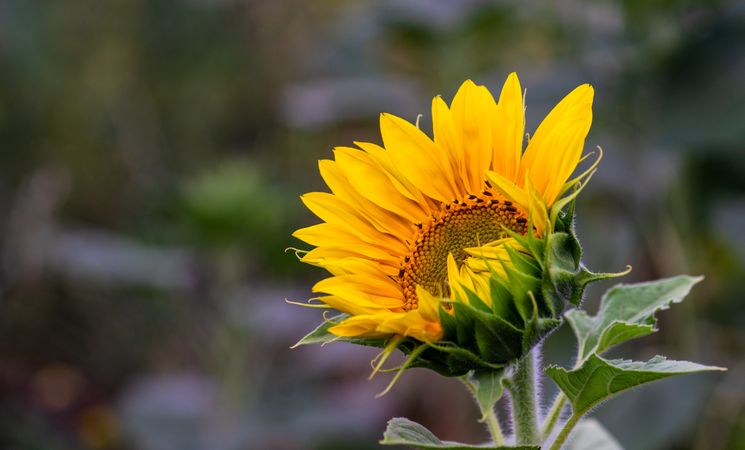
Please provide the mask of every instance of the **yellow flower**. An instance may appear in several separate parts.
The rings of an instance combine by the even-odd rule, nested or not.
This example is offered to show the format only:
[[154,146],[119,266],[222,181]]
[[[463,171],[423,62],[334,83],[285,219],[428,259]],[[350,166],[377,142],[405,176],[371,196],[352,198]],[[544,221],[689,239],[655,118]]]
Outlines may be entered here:
[[312,290],[321,294],[319,301],[350,316],[328,330],[338,336],[368,338],[407,337],[431,344],[444,336],[440,316],[442,298],[466,298],[466,289],[476,293],[487,305],[490,301],[488,274],[502,275],[511,263],[510,251],[523,251],[510,234],[527,235],[531,223],[537,236],[551,231],[549,210],[578,181],[569,179],[579,162],[592,119],[593,88],[585,83],[572,91],[545,118],[523,150],[525,127],[522,89],[515,73],[508,76],[497,103],[486,87],[465,81],[449,106],[438,96],[432,102],[433,139],[405,120],[386,113],[379,117],[383,146],[361,142],[355,143],[359,148],[339,147],[334,150],[334,160],[319,161],[321,175],[333,193],[313,192],[302,196],[303,203],[324,222],[295,232],[294,236],[316,247],[302,256],[302,261],[325,268],[333,275],[317,283]]

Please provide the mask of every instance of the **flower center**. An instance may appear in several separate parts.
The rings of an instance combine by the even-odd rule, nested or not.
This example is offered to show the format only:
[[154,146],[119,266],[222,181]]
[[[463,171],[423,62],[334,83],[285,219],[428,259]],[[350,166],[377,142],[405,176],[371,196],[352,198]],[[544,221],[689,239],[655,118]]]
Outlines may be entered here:
[[450,204],[445,204],[441,212],[432,216],[432,220],[425,224],[416,224],[418,229],[408,255],[404,257],[398,279],[404,291],[405,311],[417,308],[416,286],[420,285],[434,295],[447,296],[447,256],[452,253],[459,267],[467,257],[465,248],[476,247],[507,236],[505,228],[524,235],[527,230],[527,218],[511,202],[497,197],[489,191],[484,191],[482,196],[469,195],[464,201],[455,200]]

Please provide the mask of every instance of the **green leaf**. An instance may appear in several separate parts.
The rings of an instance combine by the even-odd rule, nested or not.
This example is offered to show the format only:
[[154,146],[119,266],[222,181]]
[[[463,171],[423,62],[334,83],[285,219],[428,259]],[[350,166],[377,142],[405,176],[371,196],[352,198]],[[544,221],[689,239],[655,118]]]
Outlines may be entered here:
[[529,446],[519,446],[515,447],[501,446],[495,446],[491,444],[473,445],[447,441],[441,441],[430,431],[423,426],[406,418],[393,418],[388,423],[383,439],[379,444],[386,445],[403,445],[418,449],[462,450],[478,449],[501,450],[539,450],[541,447]]
[[615,346],[627,341],[653,333],[657,329],[652,325],[632,324],[625,322],[614,321],[605,329],[601,335],[597,346],[598,352],[603,352]]
[[569,311],[565,315],[578,339],[580,352],[580,362],[592,353],[601,354],[614,346],[632,339],[650,334],[657,331],[655,315],[658,311],[668,309],[671,304],[681,302],[695,284],[702,280],[702,277],[678,276],[650,282],[626,285],[617,285],[606,292],[601,301],[601,306],[596,316],[589,316],[583,311],[577,309]]
[[579,422],[572,432],[567,444],[566,450],[623,450],[623,448],[599,422],[593,419],[587,419]]
[[481,420],[483,421],[488,413],[492,412],[496,403],[501,399],[504,389],[502,382],[504,378],[504,370],[495,371],[479,370],[473,372],[468,375],[466,382],[470,387],[479,406],[482,416]]
[[711,366],[707,366],[685,361],[672,361],[660,356],[655,357],[646,362],[641,362],[625,360],[606,360],[592,353],[578,369],[569,371],[563,368],[555,366],[548,367],[545,371],[566,395],[572,405],[575,415],[580,416],[593,407],[623,391],[656,380],[676,375],[709,371],[721,371],[727,369]]
[[333,342],[344,342],[367,346],[378,347],[385,347],[388,339],[376,339],[345,337],[338,336],[331,333],[327,330],[347,318],[350,314],[341,313],[326,320],[290,348],[295,348],[302,345],[318,344],[324,345]]
[[317,344],[325,344],[337,340],[339,337],[330,333],[328,329],[349,317],[349,314],[341,313],[328,319],[327,319],[316,328],[291,347],[294,348],[302,345]]
[[522,350],[523,331],[501,318],[492,314],[490,309],[471,290],[465,289],[470,303],[457,302],[454,304],[458,344],[465,347],[476,348],[482,358],[490,363],[505,363],[519,356]]

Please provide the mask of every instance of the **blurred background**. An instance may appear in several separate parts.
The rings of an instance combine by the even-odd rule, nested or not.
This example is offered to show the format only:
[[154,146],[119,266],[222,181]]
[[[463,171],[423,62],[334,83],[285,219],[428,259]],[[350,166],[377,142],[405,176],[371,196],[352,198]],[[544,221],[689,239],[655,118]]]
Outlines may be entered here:
[[[744,449],[745,440],[745,4],[734,0],[652,0],[539,2],[467,0],[262,1],[258,0],[82,0],[50,1],[0,0],[0,449],[289,450],[374,449],[390,416],[409,416],[444,438],[475,443],[486,438],[474,407],[459,383],[419,370],[408,371],[390,395],[373,399],[389,379],[385,374],[367,382],[373,350],[342,344],[288,349],[320,320],[320,312],[287,305],[284,299],[304,301],[322,272],[301,264],[284,248],[303,245],[289,236],[294,229],[316,223],[297,198],[301,193],[323,189],[315,161],[331,157],[331,148],[358,140],[379,141],[377,114],[385,110],[413,121],[420,112],[427,130],[431,97],[440,93],[449,101],[462,80],[471,78],[497,93],[509,72],[517,71],[526,90],[528,131],[572,88],[587,81],[596,86],[595,118],[586,149],[601,145],[606,152],[600,170],[578,202],[579,226],[588,266],[601,272],[635,267],[627,282],[684,273],[707,275],[686,303],[660,315],[662,332],[615,351],[614,356],[647,358],[657,353],[731,368],[726,374],[684,377],[649,385],[605,404],[595,414],[627,449]],[[545,344],[546,361],[569,364],[573,353],[571,334],[563,328]],[[593,312],[606,283],[588,292],[586,307]]]

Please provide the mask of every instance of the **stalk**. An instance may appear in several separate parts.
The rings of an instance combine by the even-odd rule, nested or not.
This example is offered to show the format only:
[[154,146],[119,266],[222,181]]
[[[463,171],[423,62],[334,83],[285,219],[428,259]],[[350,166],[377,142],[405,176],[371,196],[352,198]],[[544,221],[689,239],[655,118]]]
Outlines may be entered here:
[[512,376],[508,385],[512,401],[513,419],[515,426],[515,431],[516,443],[519,445],[540,445],[540,434],[537,417],[537,410],[535,380],[534,354],[532,350],[529,354],[517,361]]
[[571,432],[578,422],[581,416],[573,414],[566,423],[557,438],[554,442],[550,448],[550,450],[560,450],[563,445],[567,439]]
[[564,406],[565,406],[567,399],[563,392],[559,392],[556,397],[550,409],[543,425],[542,436],[544,441],[548,438],[559,419]]
[[490,410],[486,415],[485,420],[494,445],[498,446],[504,444],[504,437],[500,426],[494,410]]

